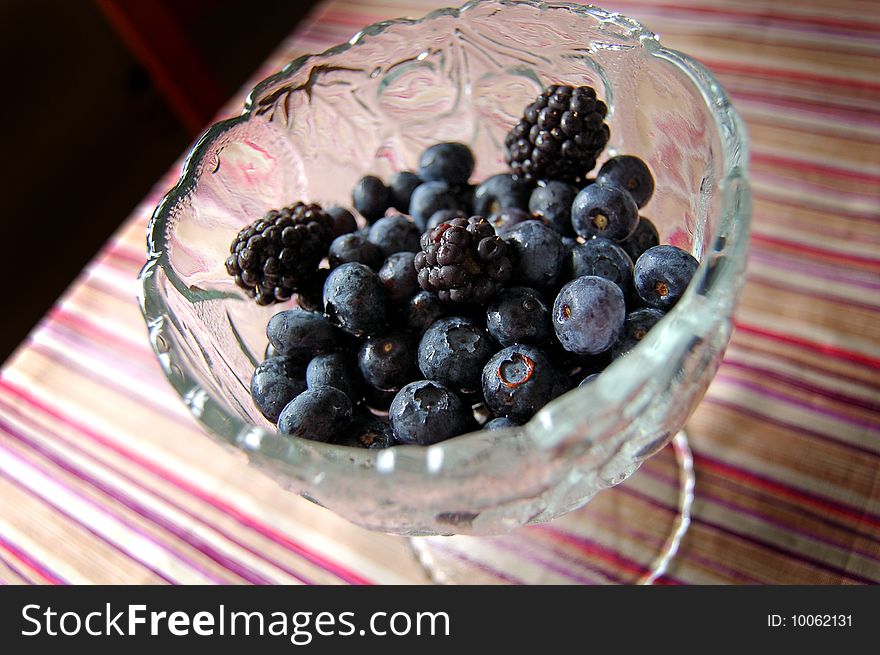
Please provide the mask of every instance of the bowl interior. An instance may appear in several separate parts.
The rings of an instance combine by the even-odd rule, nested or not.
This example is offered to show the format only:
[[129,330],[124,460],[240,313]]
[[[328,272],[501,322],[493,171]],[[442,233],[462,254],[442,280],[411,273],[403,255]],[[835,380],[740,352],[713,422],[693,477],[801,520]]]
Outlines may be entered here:
[[[460,481],[495,468],[498,492],[510,499],[553,489],[566,466],[552,447],[578,436],[581,474],[598,467],[620,450],[620,441],[598,455],[594,447],[612,432],[623,440],[634,420],[624,415],[625,404],[645,391],[646,379],[676,343],[685,355],[692,335],[714,328],[715,334],[692,373],[696,385],[672,408],[658,409],[617,471],[519,511],[513,518],[500,514],[492,530],[550,516],[582,503],[596,490],[628,475],[639,463],[632,453],[664,444],[685,419],[720,360],[738,287],[735,272],[743,266],[746,211],[731,209],[731,201],[743,202],[743,188],[738,187],[744,140],[738,120],[710,76],[686,58],[663,49],[653,35],[628,19],[593,8],[490,1],[438,12],[422,21],[400,21],[368,28],[343,47],[297,61],[253,90],[242,117],[213,126],[192,153],[181,181],[157,209],[150,236],[153,258],[144,270],[144,307],[157,355],[187,404],[215,435],[250,452],[283,483],[338,509],[337,497],[358,492],[352,487],[330,488],[326,480],[352,467],[381,487],[393,471],[399,480],[410,470],[413,484],[424,484],[425,470],[437,483],[434,497],[426,490],[423,502],[436,517],[451,477]],[[615,363],[592,390],[577,390],[577,419],[565,414],[566,399],[514,435],[464,437],[430,449],[406,447],[379,454],[279,438],[253,405],[249,393],[250,377],[266,346],[265,324],[280,307],[258,307],[234,286],[223,265],[236,232],[268,210],[300,200],[349,206],[351,187],[367,172],[387,179],[394,171],[415,169],[420,151],[436,141],[463,141],[472,147],[477,163],[472,183],[504,170],[503,138],[528,103],[549,83],[593,86],[608,105],[611,141],[600,163],[613,154],[633,154],[646,159],[656,178],[656,193],[642,213],[656,222],[662,241],[690,250],[698,259],[731,262],[708,275],[702,266],[700,298],[692,289],[659,332],[639,345],[640,354]],[[385,511],[377,507],[374,517],[400,513],[397,493],[388,486]],[[375,518],[369,526],[398,531],[399,520]],[[697,302],[710,324],[695,327]],[[416,531],[438,531],[434,522],[421,520]],[[526,462],[521,453],[537,449],[544,453]]]

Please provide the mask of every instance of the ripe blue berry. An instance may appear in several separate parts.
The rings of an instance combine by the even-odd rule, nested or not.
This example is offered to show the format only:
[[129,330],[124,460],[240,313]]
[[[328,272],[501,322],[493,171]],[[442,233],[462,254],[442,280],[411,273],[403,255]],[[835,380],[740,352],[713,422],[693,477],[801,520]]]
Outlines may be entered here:
[[445,315],[447,307],[436,294],[426,291],[419,291],[409,300],[408,307],[405,313],[406,326],[415,333],[420,336],[437,320]]
[[557,338],[564,348],[570,352],[591,355],[600,353],[610,348],[616,341],[622,329],[626,312],[623,292],[616,284],[604,278],[595,276],[584,276],[575,279],[562,287],[554,303],[553,312],[553,322]]
[[266,418],[275,423],[284,407],[296,396],[306,389],[305,372],[302,366],[290,358],[282,356],[274,356],[265,360],[256,368],[251,381],[251,395],[256,406]]
[[360,349],[358,355],[358,364],[361,374],[366,382],[380,391],[397,391],[415,376],[416,368],[416,351],[414,343],[408,335],[397,331],[366,339]]
[[542,291],[546,291],[554,287],[562,271],[566,252],[559,233],[537,220],[530,220],[515,225],[504,233],[503,237],[513,250],[515,263],[512,281]]
[[356,183],[352,194],[353,206],[368,222],[372,223],[383,216],[390,205],[391,199],[391,193],[388,187],[377,177],[369,175],[363,177]]
[[525,422],[547,403],[568,390],[569,382],[566,376],[556,368],[548,356],[536,347],[522,344],[517,344],[505,348],[492,357],[483,369],[482,378],[482,387],[486,405],[492,413],[498,416],[506,416],[517,422]]
[[567,278],[572,279],[587,275],[603,277],[617,284],[625,294],[632,280],[633,264],[626,252],[618,245],[607,239],[599,237],[577,245],[570,251],[566,266]]
[[420,230],[426,229],[428,221],[435,213],[441,210],[464,210],[464,202],[455,194],[453,188],[445,181],[430,181],[422,184],[414,190],[410,204],[410,213]]
[[473,204],[473,213],[477,215],[486,216],[497,213],[505,209],[513,208],[525,210],[528,204],[531,186],[527,183],[517,180],[510,174],[497,174],[488,178],[475,189]]
[[423,181],[414,173],[409,171],[402,171],[393,175],[389,181],[389,187],[391,195],[391,206],[405,214],[409,214],[411,197],[413,192]]
[[325,386],[308,389],[295,397],[282,411],[278,420],[278,428],[281,433],[313,440],[326,442],[331,441],[347,427],[352,415],[352,405],[347,396],[341,391],[333,387]]
[[418,281],[414,261],[415,254],[411,252],[397,252],[388,256],[378,273],[379,278],[384,286],[389,303],[396,304],[407,302],[419,289]]
[[464,144],[451,142],[433,144],[423,152],[419,161],[419,176],[422,180],[431,181],[443,181],[454,186],[466,184],[474,169],[474,157],[469,148]]
[[375,270],[379,268],[383,260],[383,256],[379,247],[369,241],[364,233],[356,232],[337,236],[331,244],[328,253],[328,261],[331,269],[347,263],[358,263],[363,264]]
[[637,204],[626,191],[614,185],[597,182],[582,189],[575,198],[572,207],[571,218],[572,226],[577,234],[586,239],[594,237],[603,237],[616,241],[622,241],[636,229],[639,217]]
[[502,236],[515,226],[526,221],[535,219],[527,210],[516,208],[506,208],[495,213],[491,214],[487,220],[495,229],[497,234]]
[[612,349],[612,357],[616,359],[626,354],[636,346],[646,335],[651,328],[665,315],[662,311],[652,308],[644,308],[630,312],[626,317],[621,335]]
[[629,155],[619,155],[608,160],[601,167],[596,178],[600,183],[615,185],[627,191],[632,197],[636,204],[640,208],[644,207],[653,194],[655,183],[647,164],[640,158]]
[[633,262],[637,261],[640,256],[648,249],[660,244],[659,234],[653,223],[648,219],[644,217],[640,217],[638,224],[634,232],[619,244],[627,253]]
[[460,317],[438,319],[423,335],[419,344],[417,358],[419,369],[426,378],[440,382],[452,389],[466,393],[471,393],[479,389],[481,372],[485,363],[495,350],[495,345],[487,333],[477,326],[473,320]]
[[331,217],[333,225],[334,237],[336,237],[356,231],[358,228],[355,217],[346,208],[335,206],[326,210],[326,213]]
[[574,236],[571,220],[572,205],[579,189],[573,185],[559,181],[547,181],[538,185],[532,192],[527,206],[531,214],[538,218],[561,234],[567,236]]
[[368,411],[358,411],[354,415],[347,429],[334,441],[337,445],[360,448],[373,449],[382,449],[394,445],[394,436],[389,421],[374,415]]
[[324,285],[323,296],[325,311],[330,321],[349,334],[358,337],[377,333],[385,328],[387,321],[387,312],[384,286],[374,271],[365,265],[357,263],[345,263],[331,271]]
[[366,239],[378,247],[383,257],[386,258],[395,252],[417,252],[420,248],[420,241],[421,231],[409,218],[401,214],[393,214],[379,219],[370,227]]
[[672,245],[661,245],[648,249],[638,259],[634,268],[634,284],[639,296],[648,306],[667,311],[675,305],[684,293],[700,263],[689,253]]
[[312,388],[324,386],[330,386],[338,389],[347,395],[353,403],[360,400],[361,379],[359,373],[347,353],[335,352],[316,356],[309,363],[305,372],[306,381],[308,388]]
[[503,346],[509,346],[517,343],[542,344],[554,335],[550,319],[550,311],[540,294],[533,289],[526,287],[511,287],[503,290],[494,297],[488,306],[486,322],[488,333]]
[[287,356],[299,363],[307,363],[315,354],[334,350],[339,344],[339,335],[333,325],[320,313],[307,311],[299,307],[277,313],[268,322],[266,332],[270,343],[277,353]]
[[389,418],[395,438],[399,442],[407,444],[427,445],[434,444],[466,432],[473,427],[474,420],[470,407],[455,393],[438,382],[426,380],[420,380],[408,384],[399,391],[390,405]]

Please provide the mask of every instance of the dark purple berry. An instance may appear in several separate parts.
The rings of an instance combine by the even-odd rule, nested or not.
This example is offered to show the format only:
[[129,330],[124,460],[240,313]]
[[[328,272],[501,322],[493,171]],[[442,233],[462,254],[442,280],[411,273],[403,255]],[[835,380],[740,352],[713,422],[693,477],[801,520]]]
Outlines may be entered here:
[[335,441],[336,445],[370,449],[383,449],[391,446],[395,443],[392,430],[388,420],[363,410],[355,413],[347,429]]
[[342,235],[354,232],[358,229],[357,223],[355,217],[346,209],[342,207],[336,206],[328,209],[327,213],[331,218],[333,222],[334,237],[338,237]]
[[581,190],[574,199],[571,215],[572,226],[577,234],[586,239],[594,237],[604,237],[614,241],[621,241],[628,237],[636,228],[639,218],[637,206],[628,192],[614,185],[597,182]]
[[428,221],[435,213],[441,210],[464,210],[465,206],[461,199],[456,195],[453,188],[447,183],[443,181],[430,181],[422,184],[413,191],[410,206],[410,213],[419,229],[426,229]]
[[577,245],[570,251],[566,266],[566,272],[568,279],[572,279],[583,276],[598,276],[609,280],[618,285],[625,295],[632,281],[633,264],[626,252],[618,245],[607,239],[599,237]]
[[480,377],[484,364],[497,348],[489,335],[472,320],[461,317],[438,319],[423,335],[418,347],[417,358],[418,366],[425,378],[440,382],[450,388],[463,393],[472,393],[480,389]]
[[389,187],[391,195],[391,206],[405,214],[410,214],[410,202],[413,192],[422,182],[416,174],[410,171],[402,171],[393,175],[389,181]]
[[326,313],[331,322],[346,332],[356,337],[375,334],[385,329],[387,322],[387,310],[384,286],[376,273],[367,266],[357,263],[346,263],[334,269],[327,278],[323,290],[323,296]]
[[368,175],[361,178],[356,184],[352,194],[353,206],[369,223],[373,223],[384,215],[391,202],[391,191],[378,177]]
[[401,214],[393,214],[379,219],[369,228],[367,240],[377,246],[385,259],[395,252],[418,252],[420,245],[419,239],[422,231],[407,217]]
[[356,232],[343,235],[334,239],[329,248],[328,255],[328,261],[331,269],[347,263],[361,263],[375,270],[379,268],[383,260],[382,253],[378,246],[368,240],[366,235],[360,232]]
[[532,191],[528,204],[529,211],[534,217],[538,218],[564,236],[574,236],[571,220],[571,212],[574,199],[578,193],[578,188],[571,184],[554,180],[541,183]]
[[651,308],[644,308],[630,312],[626,317],[622,332],[612,349],[612,357],[616,359],[626,354],[636,346],[646,335],[651,328],[664,316],[664,312]]
[[667,311],[675,305],[684,293],[700,263],[690,253],[671,245],[662,245],[650,248],[639,257],[634,268],[634,284],[639,296],[648,306]]
[[488,178],[475,189],[473,203],[473,211],[475,215],[488,216],[497,213],[505,209],[513,208],[525,210],[528,205],[531,185],[516,179],[511,174],[497,174]]
[[364,380],[370,385],[382,391],[397,391],[416,376],[416,348],[410,336],[404,333],[394,332],[370,338],[364,341],[358,354],[358,366]]
[[347,353],[335,352],[316,356],[309,363],[305,372],[305,377],[308,388],[313,388],[323,386],[329,386],[334,387],[346,394],[353,403],[360,400],[361,379],[357,370]]
[[437,320],[446,314],[447,307],[436,294],[422,290],[417,293],[409,300],[408,307],[405,313],[406,326],[416,334],[421,335]]
[[282,356],[276,356],[264,360],[255,370],[251,380],[251,393],[254,403],[263,415],[269,420],[275,423],[284,407],[296,396],[306,389],[305,371],[303,367],[290,358]]
[[562,272],[566,253],[559,232],[537,220],[529,220],[514,226],[505,232],[504,239],[513,251],[515,264],[512,279],[516,283],[543,291],[553,289]]
[[396,304],[405,303],[420,289],[414,264],[414,252],[397,252],[388,256],[378,273],[379,278],[384,286],[389,303]]
[[643,208],[653,194],[655,183],[647,164],[640,158],[629,155],[619,155],[608,160],[600,168],[596,178],[598,182],[617,186],[627,191],[632,197],[639,208]]
[[626,312],[623,292],[616,284],[604,278],[595,276],[579,277],[563,286],[554,302],[553,311],[554,329],[558,340],[566,350],[574,353],[592,355],[607,351],[617,340],[622,330]]
[[451,142],[434,144],[423,152],[420,158],[418,176],[424,181],[442,181],[454,186],[466,184],[473,171],[474,165],[474,157],[469,148],[464,144]]
[[568,390],[570,385],[566,376],[556,368],[548,356],[541,350],[533,346],[517,344],[505,348],[492,357],[483,369],[482,378],[483,393],[486,405],[495,416],[506,416],[517,422],[526,422],[539,410],[552,400]]
[[430,445],[467,432],[475,426],[471,409],[457,394],[438,382],[426,380],[420,380],[408,384],[399,391],[390,405],[389,417],[394,435],[397,441],[405,444]]
[[275,351],[296,361],[304,364],[317,354],[334,350],[340,345],[339,334],[332,324],[320,313],[307,311],[299,307],[277,313],[268,322],[266,332],[268,338]]
[[638,224],[634,232],[619,244],[627,253],[633,262],[637,261],[640,256],[647,250],[660,244],[659,234],[653,223],[648,219],[644,217],[640,217]]
[[278,428],[281,433],[313,440],[326,442],[331,441],[346,429],[352,416],[352,406],[347,396],[341,391],[333,387],[325,386],[308,389],[295,397],[282,411],[278,420]]
[[499,236],[503,236],[511,229],[515,226],[526,221],[536,219],[528,211],[516,208],[507,208],[495,213],[494,213],[487,219],[494,228]]
[[526,287],[511,287],[503,290],[494,297],[488,306],[486,323],[489,334],[503,346],[508,346],[519,343],[542,345],[554,335],[550,317],[550,312],[541,295],[533,289]]

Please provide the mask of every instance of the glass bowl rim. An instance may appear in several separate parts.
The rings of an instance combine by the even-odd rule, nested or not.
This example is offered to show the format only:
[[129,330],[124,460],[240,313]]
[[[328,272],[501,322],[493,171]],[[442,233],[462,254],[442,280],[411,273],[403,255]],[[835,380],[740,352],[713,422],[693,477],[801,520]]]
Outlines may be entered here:
[[[734,232],[737,243],[712,244],[733,260],[733,269],[741,268],[745,263],[751,207],[747,167],[749,155],[746,128],[721,85],[704,66],[686,54],[661,46],[658,36],[632,18],[591,5],[531,0],[472,0],[461,6],[437,9],[418,19],[403,18],[381,21],[361,29],[347,41],[317,54],[303,54],[255,85],[246,98],[241,114],[210,125],[189,151],[176,184],[163,197],[152,214],[147,231],[148,258],[138,277],[137,297],[150,334],[151,346],[160,362],[163,373],[196,418],[213,437],[219,437],[233,449],[259,456],[283,468],[294,467],[301,478],[306,469],[322,477],[331,472],[351,476],[358,467],[358,474],[386,477],[398,467],[440,475],[444,469],[438,448],[465,449],[477,439],[487,439],[486,433],[478,431],[430,446],[400,445],[383,450],[357,449],[295,438],[249,423],[230,411],[199,384],[185,361],[176,360],[159,333],[173,314],[163,299],[157,275],[159,267],[174,285],[176,276],[167,255],[168,226],[174,207],[194,190],[199,180],[201,165],[213,142],[233,127],[250,120],[264,91],[316,61],[342,53],[396,26],[413,26],[441,17],[457,18],[463,13],[488,5],[510,6],[525,5],[541,11],[563,10],[621,28],[638,41],[647,54],[667,61],[688,78],[701,95],[712,116],[721,140],[724,169],[719,174],[719,189],[726,185],[735,189],[733,195],[721,198],[723,220],[739,225]],[[519,428],[493,431],[490,438],[498,441],[514,429],[535,439],[553,419],[553,409],[559,398]],[[712,276],[716,283],[711,285],[705,252],[693,282],[703,282],[703,295],[709,297],[723,293],[718,275]],[[588,386],[573,389],[564,396],[577,396],[578,404],[588,403],[608,375],[604,375]],[[693,283],[683,297],[665,318],[685,316],[694,300]],[[605,372],[616,371],[621,376],[632,356],[613,362]],[[648,347],[656,335],[650,334],[634,350]],[[561,453],[559,442],[540,444]],[[345,457],[331,456],[334,451],[346,450]],[[651,371],[641,371],[639,377],[648,377]],[[734,285],[730,274],[724,280]]]

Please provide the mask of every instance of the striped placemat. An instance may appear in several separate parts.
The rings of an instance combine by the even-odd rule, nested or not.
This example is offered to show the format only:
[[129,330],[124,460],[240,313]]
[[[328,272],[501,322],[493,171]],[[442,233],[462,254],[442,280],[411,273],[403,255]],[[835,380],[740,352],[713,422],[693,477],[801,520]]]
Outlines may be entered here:
[[[748,278],[731,347],[717,377],[689,425],[698,482],[691,527],[662,583],[880,583],[880,105],[880,13],[872,0],[783,3],[755,0],[647,0],[604,4],[643,21],[669,46],[688,52],[709,66],[729,91],[750,129],[755,213]],[[135,278],[145,255],[144,232],[151,210],[179,173],[179,161],[151,192],[4,367],[0,379],[0,581],[7,583],[416,583],[428,581],[404,539],[364,531],[281,489],[206,437],[168,385],[155,362],[135,300]],[[564,521],[536,529],[528,559],[549,581],[594,582],[589,561],[600,561],[609,580],[631,581],[638,546],[659,539],[676,479],[671,457],[665,452],[632,477],[614,512],[597,503],[602,535],[582,535]],[[403,15],[418,16],[446,2],[325,2],[253,77],[258,81],[295,56],[340,42],[368,23]],[[503,568],[462,561],[478,582],[522,582]],[[245,90],[229,104],[226,114],[238,112]]]

